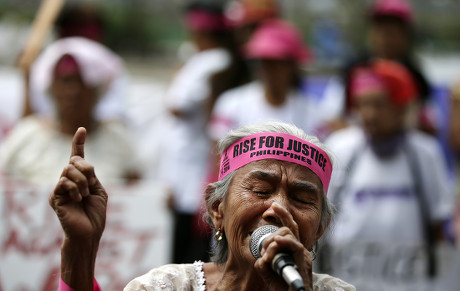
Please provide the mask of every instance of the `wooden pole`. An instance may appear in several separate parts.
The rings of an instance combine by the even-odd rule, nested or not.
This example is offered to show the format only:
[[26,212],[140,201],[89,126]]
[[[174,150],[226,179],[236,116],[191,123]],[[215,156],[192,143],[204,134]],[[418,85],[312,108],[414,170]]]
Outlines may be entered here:
[[18,66],[25,71],[27,71],[38,55],[48,34],[64,4],[64,0],[43,0],[39,8],[35,18],[32,24],[31,30],[24,48],[19,59]]
[[54,23],[64,4],[64,0],[43,0],[41,3],[32,25],[27,41],[19,57],[17,64],[24,74],[24,82],[25,90],[24,103],[23,116],[31,115],[33,112],[30,101],[29,75],[31,64],[35,61],[43,46],[45,40]]

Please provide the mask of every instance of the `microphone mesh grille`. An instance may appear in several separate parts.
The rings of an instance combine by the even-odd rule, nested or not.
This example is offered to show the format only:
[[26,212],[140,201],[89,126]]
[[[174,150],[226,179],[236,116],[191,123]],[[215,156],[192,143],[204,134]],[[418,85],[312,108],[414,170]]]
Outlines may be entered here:
[[271,225],[265,225],[258,228],[251,234],[250,239],[250,250],[253,256],[257,259],[260,257],[259,242],[262,237],[268,234],[274,233],[278,228],[277,226]]

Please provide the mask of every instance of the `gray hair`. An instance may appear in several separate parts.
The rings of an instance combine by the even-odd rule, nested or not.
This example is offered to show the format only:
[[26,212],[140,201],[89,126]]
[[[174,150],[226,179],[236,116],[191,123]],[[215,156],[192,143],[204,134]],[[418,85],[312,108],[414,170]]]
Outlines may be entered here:
[[[332,164],[332,153],[319,141],[317,137],[308,135],[301,129],[291,124],[275,121],[271,121],[258,124],[245,126],[231,131],[224,137],[220,140],[218,146],[219,154],[221,154],[234,143],[240,139],[253,134],[264,132],[286,133],[297,137],[309,142],[319,147],[325,151],[330,158]],[[207,211],[205,215],[207,223],[211,226],[214,234],[216,231],[209,214],[213,205],[220,202],[224,201],[229,189],[231,182],[236,171],[229,174],[219,181],[210,184],[206,190],[206,203]],[[227,260],[228,254],[228,243],[224,234],[221,240],[214,244],[211,255],[211,260],[217,263],[223,263]],[[333,216],[334,208],[332,204],[327,198],[323,187],[321,219],[320,224],[323,229],[326,229]]]

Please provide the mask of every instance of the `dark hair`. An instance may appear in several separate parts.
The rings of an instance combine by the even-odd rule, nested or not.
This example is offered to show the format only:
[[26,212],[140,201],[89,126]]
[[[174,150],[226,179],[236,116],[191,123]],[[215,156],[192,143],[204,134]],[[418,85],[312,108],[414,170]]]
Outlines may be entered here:
[[196,10],[202,10],[217,14],[223,14],[224,12],[223,5],[223,1],[213,0],[207,0],[209,1],[204,0],[201,0],[197,1],[193,1],[185,6],[184,11],[185,13]]
[[[80,3],[78,4],[74,3],[66,6],[61,13],[55,23],[59,38],[75,36],[81,36],[90,38],[98,41],[102,41],[104,32],[106,27],[106,21],[100,9],[96,6],[86,3]],[[88,37],[87,33],[91,33],[93,37]],[[90,29],[93,31],[90,32],[84,29]]]

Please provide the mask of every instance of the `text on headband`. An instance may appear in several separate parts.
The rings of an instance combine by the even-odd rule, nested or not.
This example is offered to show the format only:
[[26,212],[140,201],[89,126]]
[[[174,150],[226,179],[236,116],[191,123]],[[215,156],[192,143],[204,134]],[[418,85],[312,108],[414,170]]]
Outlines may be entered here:
[[266,132],[267,133],[259,133],[247,136],[237,141],[223,152],[221,159],[219,174],[219,180],[223,179],[228,174],[251,162],[266,159],[274,159],[296,163],[311,169],[320,179],[327,194],[332,171],[332,165],[329,157],[324,150],[313,144],[290,134]]

